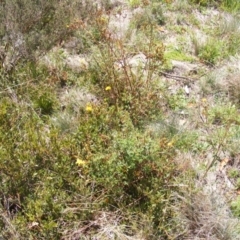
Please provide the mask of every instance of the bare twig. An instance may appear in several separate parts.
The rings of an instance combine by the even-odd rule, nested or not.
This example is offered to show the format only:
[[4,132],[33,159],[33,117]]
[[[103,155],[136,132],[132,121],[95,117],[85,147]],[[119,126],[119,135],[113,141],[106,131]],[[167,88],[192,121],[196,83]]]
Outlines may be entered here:
[[165,76],[165,77],[174,79],[179,80],[185,80],[189,82],[192,82],[198,80],[196,79],[187,77],[176,75],[170,74],[166,72],[162,71],[161,71],[158,73]]
[[32,80],[18,84],[14,85],[10,87],[9,86],[1,91],[0,90],[0,94],[8,92],[11,92],[11,89],[23,86],[24,85],[26,85],[34,81]]

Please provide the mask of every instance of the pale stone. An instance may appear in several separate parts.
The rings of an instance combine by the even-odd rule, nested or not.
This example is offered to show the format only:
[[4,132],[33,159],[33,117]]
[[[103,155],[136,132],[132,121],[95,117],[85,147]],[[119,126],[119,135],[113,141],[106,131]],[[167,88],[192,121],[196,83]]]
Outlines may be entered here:
[[66,62],[66,66],[70,68],[73,71],[77,73],[79,73],[87,70],[89,66],[89,64],[85,58],[77,55],[73,55],[68,57],[67,56]]
[[192,64],[188,62],[180,61],[172,60],[172,64],[174,71],[176,70],[182,73],[188,73],[192,71],[197,69],[198,65],[197,67],[197,64]]

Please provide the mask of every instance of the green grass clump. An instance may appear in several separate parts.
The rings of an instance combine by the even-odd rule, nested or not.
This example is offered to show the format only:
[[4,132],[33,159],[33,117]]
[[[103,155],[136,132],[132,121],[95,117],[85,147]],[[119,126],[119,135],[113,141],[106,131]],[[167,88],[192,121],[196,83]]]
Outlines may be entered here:
[[188,55],[182,51],[182,50],[170,47],[166,49],[165,55],[164,55],[167,60],[173,60],[184,61],[188,61],[190,62],[194,60],[194,58],[192,56]]
[[239,0],[191,0],[189,1],[193,3],[205,7],[212,6],[216,6],[229,12],[235,13],[239,11],[240,9],[240,4]]
[[240,216],[240,197],[238,196],[235,201],[234,200],[231,204],[231,208],[232,212],[235,216],[239,218]]
[[218,1],[212,0],[191,0],[189,1],[195,4],[197,4],[204,7],[210,6],[214,3]]
[[39,110],[41,114],[45,115],[49,115],[53,113],[54,107],[54,101],[50,95],[51,94],[45,93],[44,93],[36,99],[36,103],[34,104],[37,106],[35,106],[37,110]]
[[225,104],[223,105],[218,105],[210,109],[209,109],[208,113],[209,121],[213,124],[220,125],[239,124],[237,109],[235,106],[236,105],[229,104]]
[[206,43],[199,46],[199,49],[197,49],[197,54],[200,59],[201,60],[208,64],[212,65],[216,64],[217,61],[223,56],[224,52],[224,47],[223,43],[214,41],[215,40],[210,40],[206,42]]
[[222,0],[221,3],[222,8],[230,12],[238,12],[240,9],[240,2],[239,0],[233,1],[235,0]]

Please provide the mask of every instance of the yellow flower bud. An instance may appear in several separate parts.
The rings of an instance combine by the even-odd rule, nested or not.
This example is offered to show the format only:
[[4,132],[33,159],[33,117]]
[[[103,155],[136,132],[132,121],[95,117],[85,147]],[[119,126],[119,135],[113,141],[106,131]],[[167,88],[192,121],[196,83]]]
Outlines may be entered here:
[[85,163],[87,162],[79,158],[77,158],[76,163],[79,167],[83,167],[86,166],[87,163]]
[[85,109],[87,113],[88,112],[93,112],[93,108],[91,104],[87,104]]
[[106,91],[110,91],[111,90],[111,86],[107,86],[105,89]]

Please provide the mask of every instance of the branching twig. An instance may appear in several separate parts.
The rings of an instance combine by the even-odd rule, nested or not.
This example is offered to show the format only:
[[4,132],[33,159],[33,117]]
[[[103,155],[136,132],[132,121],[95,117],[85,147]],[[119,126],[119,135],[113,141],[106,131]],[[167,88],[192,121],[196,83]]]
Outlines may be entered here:
[[35,80],[32,80],[18,84],[14,85],[10,87],[9,86],[1,91],[0,90],[0,94],[4,93],[9,92],[14,88],[16,88],[20,87],[24,85],[26,85],[33,82]]
[[162,71],[160,71],[159,74],[163,75],[168,78],[172,78],[178,80],[185,80],[191,82],[196,81],[194,80],[198,80],[196,79],[187,77],[176,75],[170,74],[166,72]]

